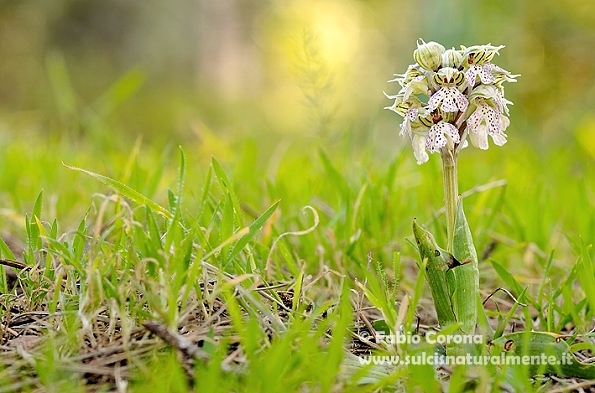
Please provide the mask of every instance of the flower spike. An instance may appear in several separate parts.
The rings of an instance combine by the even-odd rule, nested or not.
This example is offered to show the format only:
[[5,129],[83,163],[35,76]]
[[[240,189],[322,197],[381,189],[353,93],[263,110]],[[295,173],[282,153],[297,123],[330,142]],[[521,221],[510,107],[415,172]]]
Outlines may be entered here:
[[495,145],[500,146],[506,143],[507,139],[505,132],[510,123],[508,106],[513,104],[504,97],[504,83],[515,82],[519,75],[515,75],[493,63],[494,56],[505,46],[477,45],[468,47],[462,46],[460,50],[448,49],[433,41],[426,42],[420,39],[413,54],[416,63],[409,66],[404,74],[395,74],[395,78],[390,82],[398,82],[401,87],[398,93],[394,95],[385,94],[387,98],[394,100],[392,105],[385,108],[395,112],[404,118],[399,129],[399,135],[410,138],[417,163],[421,164],[429,160],[429,153],[440,151],[443,155],[449,151],[456,154],[469,144],[481,149],[489,149],[489,137]]

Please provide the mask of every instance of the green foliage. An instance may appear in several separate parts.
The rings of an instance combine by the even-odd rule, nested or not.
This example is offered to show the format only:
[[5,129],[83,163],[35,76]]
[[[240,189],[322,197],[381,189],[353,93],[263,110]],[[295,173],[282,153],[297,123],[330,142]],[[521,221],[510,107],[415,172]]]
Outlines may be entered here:
[[[14,231],[27,241],[22,251],[13,250],[14,242],[1,244],[3,258],[20,259],[39,268],[19,274],[28,309],[61,313],[59,333],[45,343],[45,351],[35,352],[39,376],[48,375],[83,348],[78,347],[85,323],[96,329],[103,315],[119,324],[105,331],[110,338],[131,337],[141,322],[154,317],[174,329],[202,302],[208,310],[223,301],[231,321],[226,334],[210,333],[209,362],[194,365],[194,382],[186,380],[178,358],[155,349],[155,362],[134,360],[139,367],[130,381],[132,389],[143,389],[145,375],[159,375],[166,369],[180,376],[162,389],[185,389],[188,382],[202,388],[216,386],[223,390],[252,389],[260,390],[297,389],[301,386],[318,386],[326,390],[341,383],[345,390],[365,388],[356,378],[338,381],[337,372],[354,318],[352,308],[355,303],[345,301],[357,291],[383,315],[373,324],[396,332],[399,323],[409,333],[416,328],[416,308],[429,294],[422,279],[410,275],[415,249],[403,241],[410,230],[404,219],[415,215],[428,217],[435,200],[418,198],[416,204],[405,204],[413,169],[399,157],[383,165],[370,158],[357,170],[340,157],[312,152],[311,170],[297,176],[284,169],[260,189],[260,198],[244,194],[244,182],[254,182],[268,168],[256,166],[251,177],[240,178],[215,159],[207,167],[180,150],[177,167],[170,167],[166,155],[139,147],[136,153],[122,155],[110,164],[126,168],[121,178],[135,183],[136,189],[110,177],[82,168],[73,184],[84,184],[92,204],[87,210],[64,183],[60,196],[73,202],[65,218],[80,208],[78,219],[47,220],[54,188],[46,186],[44,193],[29,193],[31,213],[23,212],[25,226]],[[518,207],[524,198],[510,186],[505,190],[489,189],[467,195],[471,224],[478,228],[477,243],[486,246],[496,241],[488,264],[480,261],[481,287],[488,290],[503,286],[519,300],[510,308],[487,310],[487,318],[499,320],[495,335],[506,333],[513,322],[535,323],[534,328],[558,332],[570,324],[586,334],[592,315],[592,289],[589,283],[592,250],[583,242],[559,243],[555,253],[544,255],[513,228],[507,207],[512,199]],[[295,295],[288,307],[296,316],[279,320],[280,309],[253,290],[259,282],[270,286],[275,282],[292,284]],[[248,364],[242,375],[221,368],[231,342],[241,342]],[[383,383],[393,385],[402,377],[412,387],[422,380],[435,385],[432,368],[403,369]],[[288,152],[281,167],[304,163],[302,153]],[[317,212],[319,223],[312,227],[312,216],[298,214],[305,201]],[[269,342],[264,318],[273,325],[276,338]],[[142,160],[158,162],[158,168],[151,171],[142,168]],[[571,220],[589,220],[587,216],[561,217],[560,226]],[[574,192],[562,188],[558,198],[576,198]],[[565,272],[564,280],[553,286],[552,278]],[[328,331],[333,331],[326,347],[319,347]],[[538,320],[532,322],[529,306],[537,310]],[[500,212],[493,212],[494,201],[503,201]],[[54,386],[56,380],[43,377],[44,386]],[[405,345],[401,355],[418,351]],[[4,306],[15,297],[1,295]],[[309,192],[311,201],[293,191]],[[423,195],[433,195],[426,185],[422,185]],[[482,210],[488,210],[488,220],[482,222]],[[205,279],[216,283],[205,291]],[[261,381],[272,373],[282,377]],[[58,165],[65,177],[72,172]],[[250,207],[243,200],[261,201]],[[280,302],[275,290],[267,291]],[[300,316],[309,308],[310,317]],[[42,179],[42,171],[31,174]],[[269,259],[272,272],[265,271]],[[14,164],[4,157],[6,167]],[[62,207],[54,211],[63,217]],[[335,303],[335,312],[326,312]],[[555,241],[556,231],[548,235]],[[321,268],[329,272],[320,277]],[[519,264],[523,259],[534,264]]]
[[[255,184],[268,170],[267,164],[255,168],[240,179],[230,163],[206,162],[179,150],[177,166],[170,166],[168,154],[139,146],[136,153],[114,154],[106,173],[124,173],[118,178],[135,185],[135,189],[120,180],[85,169],[73,171],[58,165],[54,168],[66,177],[55,176],[56,185],[45,184],[45,172],[38,169],[30,172],[45,192],[25,192],[19,205],[29,205],[30,212],[23,211],[20,226],[7,221],[15,234],[23,237],[25,246],[20,251],[8,236],[1,245],[3,259],[20,259],[39,268],[19,274],[28,310],[45,310],[62,314],[55,338],[45,343],[52,351],[34,352],[40,375],[47,375],[84,349],[78,347],[85,323],[96,329],[102,318],[120,322],[105,331],[112,340],[123,337],[130,341],[141,322],[154,317],[173,328],[185,323],[188,313],[202,303],[208,310],[223,301],[232,323],[225,334],[211,334],[210,361],[194,365],[194,383],[180,376],[171,388],[219,386],[221,390],[298,388],[302,386],[317,386],[326,389],[339,384],[347,391],[371,387],[356,384],[358,379],[337,380],[337,366],[349,339],[343,327],[355,321],[344,288],[351,288],[382,313],[373,325],[393,330],[415,331],[419,303],[431,296],[423,280],[411,273],[416,250],[404,241],[409,232],[408,222],[412,216],[429,217],[436,200],[427,181],[412,190],[411,181],[425,174],[399,156],[384,164],[370,157],[357,167],[341,156],[312,152],[311,160],[304,160],[304,152],[289,150],[280,162],[278,174],[258,187],[245,188],[246,183]],[[495,335],[508,332],[512,324],[523,322],[537,329],[560,333],[566,326],[576,326],[580,335],[589,332],[592,315],[592,289],[588,282],[593,250],[585,242],[573,241],[582,227],[584,239],[590,237],[588,215],[556,216],[548,211],[540,212],[543,222],[555,218],[568,236],[559,238],[559,230],[546,232],[555,251],[546,255],[527,238],[532,215],[510,218],[520,205],[530,202],[534,193],[527,187],[525,195],[512,177],[506,189],[490,188],[465,195],[471,228],[478,228],[476,238],[481,256],[492,242],[490,263],[480,259],[480,288],[490,292],[500,286],[510,291],[520,303],[485,311],[488,319],[499,321]],[[260,283],[293,285],[294,297],[287,307],[297,315],[289,319],[278,319],[282,309],[253,290]],[[249,363],[244,375],[219,368],[232,342],[240,342]],[[416,387],[420,381],[435,381],[431,368],[402,369],[382,383],[393,385],[401,378]],[[138,366],[134,375],[160,375],[159,360],[144,362],[141,356],[132,362]],[[588,205],[587,194],[577,194],[572,189],[560,188],[558,199]],[[176,369],[179,359],[155,349],[154,355]],[[319,223],[313,227],[312,214],[302,215],[299,210],[308,203],[317,211]],[[61,158],[69,162],[86,161],[76,154],[63,152]],[[274,326],[276,338],[268,342],[267,329],[263,317]],[[130,379],[132,389],[142,389],[142,376]],[[44,153],[36,157],[25,155],[25,161],[45,163]],[[263,382],[264,370],[284,377]],[[320,344],[329,330],[333,339],[322,350]],[[10,155],[4,158],[4,167],[17,168]],[[14,301],[14,296],[2,295],[3,308]],[[288,168],[310,168],[297,176]],[[69,204],[55,203],[57,191]],[[142,162],[156,162],[157,168],[148,170]],[[5,209],[20,209],[5,198]],[[218,282],[205,291],[204,279]],[[535,164],[522,170],[538,172],[540,167]],[[337,311],[319,319],[334,304]],[[417,351],[405,346],[401,355]],[[240,156],[237,165],[253,158]],[[271,297],[280,301],[275,290],[269,290]],[[529,308],[536,310],[538,318],[534,321]],[[47,387],[58,382],[44,378]],[[309,317],[300,317],[311,306]],[[499,375],[499,381],[505,383],[508,377]],[[575,157],[567,155],[569,166]],[[77,315],[85,318],[76,324]]]

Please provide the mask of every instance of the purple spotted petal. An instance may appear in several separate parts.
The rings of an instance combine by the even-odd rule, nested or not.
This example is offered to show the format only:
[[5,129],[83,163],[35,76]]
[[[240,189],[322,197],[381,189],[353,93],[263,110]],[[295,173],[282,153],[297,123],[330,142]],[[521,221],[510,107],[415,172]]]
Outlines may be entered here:
[[442,133],[447,135],[454,141],[452,142],[458,143],[460,142],[460,138],[459,133],[457,129],[453,124],[447,123],[442,122],[436,125],[442,132]]
[[492,63],[486,63],[485,65],[484,63],[484,68],[488,69],[491,72],[495,72],[509,75],[510,73],[510,72]]
[[443,99],[444,99],[446,93],[443,87],[441,89],[432,95],[428,102],[430,112],[435,110]]
[[503,70],[501,68],[490,63],[486,63],[479,65],[473,65],[469,68],[465,74],[465,78],[467,82],[467,84],[473,87],[476,81],[476,77],[479,75],[481,83],[486,84],[491,84],[495,82],[495,78],[492,73],[492,71],[496,71]]
[[465,111],[468,105],[467,99],[456,87],[448,86],[447,87],[443,87],[430,98],[429,102],[429,106],[431,111],[435,110],[442,101],[441,108],[444,112],[452,112]]
[[438,134],[436,129],[433,125],[429,131],[426,141],[426,149],[432,153],[437,151],[446,144],[446,140],[442,134]]
[[479,67],[480,66],[474,65],[473,65],[469,67],[469,68],[465,73],[465,79],[468,85],[472,87],[475,85],[476,75],[480,72]]
[[450,123],[441,122],[434,125],[430,128],[426,142],[426,148],[432,153],[436,152],[446,145],[447,141],[446,134],[457,144],[460,140],[458,130]]
[[458,110],[457,103],[456,88],[448,87],[446,87],[442,89],[446,90],[445,91],[445,96],[442,102],[442,103],[441,107],[444,112],[457,112]]
[[442,110],[446,112],[450,112],[465,111],[468,105],[468,102],[465,96],[455,87],[443,87],[446,91],[444,99],[441,106]]
[[481,82],[481,83],[486,84],[490,84],[495,82],[495,78],[491,72],[491,68],[487,66],[489,65],[489,63],[481,66],[479,67],[481,68],[479,74]]
[[474,144],[482,149],[487,149],[488,147],[487,139],[488,135],[492,137],[494,143],[499,146],[505,144],[507,136],[503,133],[509,123],[509,119],[490,106],[482,102],[477,108],[472,115],[468,117],[467,124],[468,128],[475,134],[470,136]]
[[471,130],[477,130],[480,124],[485,121],[488,133],[498,133],[501,131],[500,126],[500,116],[493,108],[486,104],[480,104],[470,117],[468,118],[467,123]]
[[405,137],[403,136],[407,135],[411,137],[412,130],[411,129],[411,123],[417,119],[419,111],[418,108],[417,108],[411,107],[413,108],[409,108],[405,114],[404,119],[400,127],[400,131],[399,135]]

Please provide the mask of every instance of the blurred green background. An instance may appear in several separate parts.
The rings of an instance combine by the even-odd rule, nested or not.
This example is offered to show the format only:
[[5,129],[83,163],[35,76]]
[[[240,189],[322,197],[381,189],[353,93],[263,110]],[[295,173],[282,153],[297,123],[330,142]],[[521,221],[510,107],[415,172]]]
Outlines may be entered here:
[[[280,179],[284,161],[296,178],[316,172],[319,150],[327,151],[333,164],[349,178],[358,179],[362,171],[385,172],[390,162],[399,159],[399,182],[410,195],[402,201],[418,200],[410,215],[428,217],[442,202],[438,157],[418,168],[406,142],[397,135],[400,118],[382,108],[391,103],[381,93],[395,93],[399,86],[385,82],[408,68],[417,38],[438,41],[447,47],[490,43],[507,46],[493,62],[520,76],[518,83],[507,85],[507,98],[513,101],[508,145],[483,152],[468,148],[461,156],[461,191],[497,178],[508,178],[508,216],[523,216],[528,209],[545,220],[531,225],[521,235],[545,247],[559,223],[565,231],[590,236],[595,234],[593,172],[595,153],[595,3],[590,0],[395,1],[299,0],[174,0],[166,1],[3,0],[0,4],[0,195],[3,230],[22,225],[22,215],[29,210],[39,190],[44,189],[49,217],[78,220],[88,205],[93,190],[105,190],[99,184],[61,166],[61,161],[115,177],[141,190],[159,158],[170,155],[165,148],[183,145],[196,177],[195,194],[212,155],[233,169],[241,198],[259,211],[271,204],[266,200],[282,196],[294,211],[318,197],[316,185],[296,184],[294,190],[288,177]],[[277,181],[278,194],[264,197],[265,181]],[[126,163],[137,142],[141,148],[132,170]],[[395,229],[403,237],[408,231],[411,217],[403,217],[403,227]],[[174,173],[162,179],[166,187]]]

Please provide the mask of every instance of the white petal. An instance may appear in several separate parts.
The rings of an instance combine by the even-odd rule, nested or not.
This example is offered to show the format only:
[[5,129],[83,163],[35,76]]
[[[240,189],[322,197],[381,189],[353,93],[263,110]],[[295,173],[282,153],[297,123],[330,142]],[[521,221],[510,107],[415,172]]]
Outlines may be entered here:
[[477,134],[474,132],[470,132],[467,139],[471,141],[471,143],[474,147],[478,147],[478,141]]
[[447,140],[444,134],[444,126],[447,124],[442,122],[432,126],[429,131],[428,136],[426,140],[426,148],[432,153],[436,152],[446,145]]
[[510,123],[510,121],[506,116],[502,115],[500,115],[500,128],[503,133],[508,127]]
[[[432,126],[430,130],[434,131],[436,136],[434,138],[436,144],[438,140],[440,142],[442,138],[446,135],[455,143],[460,143],[460,138],[459,133],[456,127],[449,123],[444,122],[440,122]],[[440,147],[444,147],[443,143]]]
[[409,118],[410,117],[405,117],[400,127],[400,130],[399,135],[403,137],[406,135],[410,136],[411,134],[411,122]]
[[443,132],[443,134],[447,135],[451,138],[454,143],[459,143],[460,141],[460,136],[457,128],[453,125],[449,123],[440,122],[437,126],[439,126],[441,131]]
[[481,67],[479,74],[481,82],[486,85],[495,82],[495,78],[491,72],[491,69],[485,65],[479,67]]
[[503,74],[510,75],[510,72],[492,63],[486,63],[485,65],[484,63],[484,68],[486,68],[491,72],[495,72]]
[[435,93],[431,96],[428,102],[430,112],[435,110],[443,99],[444,99],[446,93],[444,89],[442,88]]
[[444,87],[446,88],[443,88],[445,92],[444,99],[441,106],[441,109],[446,112],[457,112],[458,110],[457,101],[457,97],[455,91],[457,91],[456,88],[448,87]]
[[426,136],[418,134],[413,134],[412,139],[412,145],[415,157],[417,161],[417,164],[421,164],[428,161],[429,157],[425,150],[426,142]]
[[459,91],[455,88],[453,88],[456,92],[456,96],[457,106],[460,111],[463,112],[467,109],[468,105],[468,101],[466,97]]
[[494,109],[490,106],[482,102],[478,105],[476,109],[469,117],[467,121],[467,124],[470,129],[475,130],[484,122],[487,127],[487,133],[497,133],[501,132],[501,115]]
[[433,153],[436,151],[435,147],[436,131],[434,127],[431,127],[428,133],[428,135],[425,141],[425,145],[426,149]]
[[446,112],[456,112],[460,111],[464,112],[468,105],[468,102],[465,96],[455,87],[449,86],[451,87],[444,87],[439,91],[443,93],[443,101],[441,105],[441,109]]
[[467,126],[470,130],[474,130],[478,128],[479,124],[481,123],[483,119],[483,114],[482,107],[480,104],[476,109],[469,117],[467,120]]
[[483,114],[486,125],[488,129],[488,133],[492,134],[496,134],[501,132],[500,125],[500,115],[493,109],[487,105],[482,105],[483,109],[484,109]]
[[465,73],[465,79],[468,85],[472,88],[475,84],[476,77],[479,72],[479,67],[476,65],[472,65]]
[[476,128],[472,134],[471,132],[472,140],[473,143],[473,134],[475,134],[476,140],[476,146],[483,150],[487,150],[489,146],[488,142],[488,138],[487,131],[485,124],[482,123],[477,129]]
[[494,144],[498,145],[496,146],[501,146],[505,144],[507,141],[506,137],[507,138],[506,134],[502,133],[498,134],[491,134]]

